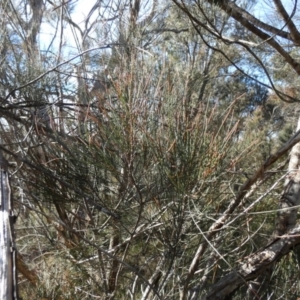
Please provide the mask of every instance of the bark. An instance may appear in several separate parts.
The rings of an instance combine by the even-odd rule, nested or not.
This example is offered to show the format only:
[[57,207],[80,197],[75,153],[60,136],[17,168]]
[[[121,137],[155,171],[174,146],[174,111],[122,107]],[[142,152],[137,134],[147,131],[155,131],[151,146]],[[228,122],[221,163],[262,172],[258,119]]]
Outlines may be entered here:
[[16,255],[16,250],[14,236],[14,225],[15,217],[13,214],[11,192],[9,181],[8,167],[8,163],[0,151],[0,197],[1,204],[0,211],[0,247],[1,251],[0,258],[0,299],[13,300],[18,300],[17,285]]
[[[295,226],[297,218],[297,213],[298,209],[291,209],[292,207],[300,205],[300,143],[297,143],[292,149],[290,155],[290,160],[288,168],[288,174],[286,178],[285,183],[284,192],[281,198],[279,205],[279,209],[276,227],[275,235],[280,236],[286,233],[287,231]],[[300,117],[298,121],[297,131],[300,130]]]
[[43,15],[45,7],[43,1],[41,0],[30,0],[29,3],[30,7],[32,11],[32,17],[28,23],[26,27],[27,27],[27,40],[29,43],[28,48],[30,54],[32,50],[36,49],[37,41],[37,37],[40,30]]

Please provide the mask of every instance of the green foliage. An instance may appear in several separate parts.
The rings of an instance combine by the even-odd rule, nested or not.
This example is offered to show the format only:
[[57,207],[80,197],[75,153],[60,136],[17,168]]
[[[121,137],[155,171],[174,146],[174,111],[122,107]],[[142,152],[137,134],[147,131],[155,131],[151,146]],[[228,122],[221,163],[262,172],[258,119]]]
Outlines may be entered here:
[[[10,156],[12,180],[15,208],[21,212],[17,225],[17,245],[28,270],[20,272],[20,295],[25,299],[151,299],[178,299],[201,245],[208,244],[208,250],[200,257],[195,272],[188,281],[188,287],[198,289],[203,296],[216,281],[235,268],[238,262],[263,246],[274,228],[275,213],[282,188],[282,179],[285,157],[279,158],[244,194],[241,201],[232,212],[227,213],[242,191],[244,185],[270,156],[288,140],[292,133],[295,108],[279,101],[278,96],[259,83],[254,74],[260,70],[240,45],[222,41],[214,32],[194,24],[176,7],[160,1],[157,6],[138,9],[138,1],[117,1],[111,6],[102,2],[96,8],[99,20],[86,19],[85,28],[71,21],[72,9],[57,2],[55,8],[50,1],[43,8],[43,20],[47,23],[46,15],[61,31],[60,36],[55,32],[49,50],[39,49],[39,44],[27,41],[20,29],[30,35],[32,22],[26,22],[25,14],[21,9],[9,10],[14,19],[3,21],[3,42],[0,83],[3,89],[1,103],[1,144]],[[232,20],[203,0],[200,7],[187,3],[192,12],[201,10],[200,20],[226,35],[246,39],[252,37],[243,26],[232,27]],[[295,279],[297,268],[291,258],[287,257],[272,282],[274,288],[289,270]],[[237,65],[243,68],[246,64],[254,69],[251,78],[236,70]],[[299,289],[287,279],[283,291],[291,289],[291,295],[296,295]],[[66,28],[74,30],[69,42],[77,47],[70,52],[67,38],[70,32]],[[211,229],[222,215],[224,218],[217,228]],[[36,283],[28,279],[30,274],[36,274]],[[236,293],[236,299],[242,299],[244,291]],[[37,31],[41,32],[41,23],[36,23]],[[94,90],[97,81],[102,90]],[[10,9],[0,4],[3,12]],[[38,113],[46,107],[44,116]],[[261,49],[255,49],[258,56]],[[265,59],[263,51],[260,59]]]

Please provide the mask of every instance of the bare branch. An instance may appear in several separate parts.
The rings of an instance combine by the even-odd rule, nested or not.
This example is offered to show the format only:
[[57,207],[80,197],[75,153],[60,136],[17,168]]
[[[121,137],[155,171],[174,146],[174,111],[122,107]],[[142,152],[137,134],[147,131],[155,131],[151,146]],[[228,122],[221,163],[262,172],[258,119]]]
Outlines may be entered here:
[[292,18],[296,11],[298,1],[296,0],[294,6],[291,16],[289,16],[284,7],[281,1],[282,0],[274,0],[274,2],[277,8],[277,10],[282,17],[288,27],[290,31],[290,34],[292,38],[292,40],[295,44],[300,45],[300,33],[292,20]]
[[[249,178],[241,188],[235,199],[232,200],[228,207],[219,219],[217,219],[209,229],[205,239],[210,241],[215,235],[225,224],[226,220],[230,218],[231,215],[255,182],[264,176],[264,172],[276,161],[286,153],[296,144],[300,141],[300,131],[298,131],[286,144],[273,155],[268,158],[254,174],[251,178]],[[189,284],[197,269],[200,260],[202,256],[205,252],[208,246],[208,242],[202,242],[198,248],[190,265],[187,277],[184,281],[184,288],[182,294],[185,295],[187,291]]]
[[225,297],[234,291],[240,286],[247,283],[247,282],[256,278],[272,265],[276,263],[293,249],[296,245],[300,244],[300,227],[299,225],[292,229],[285,235],[272,241],[272,242],[261,250],[241,260],[240,267],[223,277],[217,284],[213,285],[207,295],[201,299],[205,300],[212,300],[225,299]]

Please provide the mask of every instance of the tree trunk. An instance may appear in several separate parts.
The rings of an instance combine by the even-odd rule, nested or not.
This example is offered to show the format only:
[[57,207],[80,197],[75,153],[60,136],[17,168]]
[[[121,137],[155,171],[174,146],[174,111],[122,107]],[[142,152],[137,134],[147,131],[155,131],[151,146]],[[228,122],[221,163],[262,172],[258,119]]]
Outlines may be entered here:
[[3,157],[1,153],[0,160],[0,167],[1,165],[0,174],[0,199],[1,203],[0,216],[0,253],[0,299],[7,300],[18,300],[17,289],[17,281],[16,258],[16,253],[13,228],[15,217],[13,213],[11,195],[11,191],[9,182],[8,169],[8,164],[4,157]]

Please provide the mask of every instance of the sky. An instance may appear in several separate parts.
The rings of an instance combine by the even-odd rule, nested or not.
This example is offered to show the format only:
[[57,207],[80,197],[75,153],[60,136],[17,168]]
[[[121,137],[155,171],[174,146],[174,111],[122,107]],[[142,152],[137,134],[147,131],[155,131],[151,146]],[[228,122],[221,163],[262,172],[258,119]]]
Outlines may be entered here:
[[[84,24],[84,21],[87,16],[94,5],[95,1],[77,0],[79,1],[73,2],[77,4],[76,5],[74,10],[71,16],[72,20],[80,27],[82,28]],[[56,29],[53,25],[50,25],[48,21],[43,23],[41,27],[40,39],[41,49],[47,49],[49,45],[52,41],[53,36],[55,35]],[[70,28],[70,26],[65,26],[64,31],[64,35],[69,38],[67,42],[76,46],[76,44],[74,40],[73,33]],[[59,38],[54,43],[54,47],[58,48],[59,42]],[[53,14],[61,13],[57,10],[51,12]]]
[[[101,2],[101,13],[104,17],[108,18],[112,18],[112,16],[118,15],[117,4],[125,2],[120,0],[116,1],[110,1],[110,8],[104,8],[103,1],[99,0],[71,0],[70,3],[74,3],[74,9],[71,14],[71,19],[82,29],[84,29],[85,21],[89,15],[91,10],[95,5],[96,3]],[[41,30],[40,38],[41,48],[46,50],[51,41],[51,40],[56,30],[53,26],[49,25],[48,19],[43,24]],[[141,21],[148,16],[150,11],[152,7],[153,0],[142,0],[140,17],[139,21]],[[65,26],[64,33],[67,39],[68,44],[72,45],[76,48],[76,44],[74,34],[69,26]],[[98,17],[98,21],[102,22],[103,26],[110,26],[115,22],[106,22],[99,19],[99,8],[97,8],[93,13],[89,21],[89,24],[93,23]],[[60,41],[57,38],[54,44],[57,49]],[[58,10],[52,11],[53,14],[61,13],[61,9],[56,9]],[[81,38],[78,30],[76,30],[77,38]],[[65,16],[68,17],[66,11],[64,11]],[[92,32],[89,34],[92,35]]]

